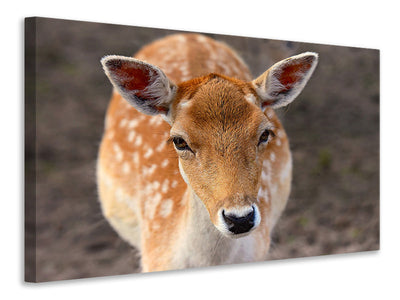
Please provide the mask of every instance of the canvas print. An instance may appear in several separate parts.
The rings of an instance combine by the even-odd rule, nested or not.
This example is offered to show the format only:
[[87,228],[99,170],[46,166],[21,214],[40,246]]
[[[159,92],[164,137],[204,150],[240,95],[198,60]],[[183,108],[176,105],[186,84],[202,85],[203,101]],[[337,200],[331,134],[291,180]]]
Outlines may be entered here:
[[202,33],[42,18],[26,18],[25,23],[25,280],[36,282],[147,272],[167,271],[245,263],[266,263],[271,260],[375,250],[379,249],[379,50]]

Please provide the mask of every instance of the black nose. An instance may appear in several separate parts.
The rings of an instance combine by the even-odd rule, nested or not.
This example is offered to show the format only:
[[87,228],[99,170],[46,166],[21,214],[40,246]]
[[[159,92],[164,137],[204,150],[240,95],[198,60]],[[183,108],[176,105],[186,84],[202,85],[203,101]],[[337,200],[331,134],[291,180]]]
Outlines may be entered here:
[[238,234],[248,232],[254,225],[254,216],[255,218],[254,206],[252,210],[252,211],[246,215],[244,216],[238,217],[237,215],[233,214],[225,214],[225,212],[223,209],[222,213],[223,217],[228,227],[229,231],[230,231],[235,234]]

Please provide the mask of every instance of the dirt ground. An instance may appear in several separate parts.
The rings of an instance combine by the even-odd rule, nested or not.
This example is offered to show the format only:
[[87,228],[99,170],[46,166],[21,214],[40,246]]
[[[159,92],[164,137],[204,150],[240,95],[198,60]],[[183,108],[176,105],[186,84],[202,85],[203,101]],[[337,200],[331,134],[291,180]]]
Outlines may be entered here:
[[[30,30],[27,35],[28,43],[36,40],[36,62],[28,55],[26,65],[36,66],[36,80],[27,82],[26,149],[26,254],[30,261],[26,266],[26,278],[38,282],[133,273],[139,270],[137,252],[118,237],[102,216],[97,198],[95,175],[96,156],[103,129],[104,116],[111,92],[111,86],[101,68],[99,59],[106,54],[132,55],[146,43],[176,31],[48,19],[36,19],[36,37]],[[214,35],[210,36],[230,44],[248,64],[254,76],[258,76],[273,63],[290,55],[308,51],[319,52],[320,62],[312,78],[298,99],[287,108],[278,111],[289,137],[294,160],[293,187],[288,205],[274,232],[270,260],[372,250],[379,250],[379,51],[365,49]]]

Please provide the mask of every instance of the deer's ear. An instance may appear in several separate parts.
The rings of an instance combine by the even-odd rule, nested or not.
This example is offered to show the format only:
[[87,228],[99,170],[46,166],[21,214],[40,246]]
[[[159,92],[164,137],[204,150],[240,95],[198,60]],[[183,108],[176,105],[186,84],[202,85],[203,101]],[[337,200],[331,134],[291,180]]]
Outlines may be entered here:
[[266,107],[277,108],[288,105],[290,103],[298,96],[311,76],[318,62],[318,53],[306,52],[283,60],[277,63],[256,79],[251,82],[261,100],[262,109],[265,109]]
[[167,115],[169,110],[170,105],[175,95],[177,88],[158,67],[152,65],[136,59],[128,57],[111,55],[102,58],[101,62],[105,72],[111,82],[121,95],[133,106],[139,111],[145,114],[151,115],[162,114]]

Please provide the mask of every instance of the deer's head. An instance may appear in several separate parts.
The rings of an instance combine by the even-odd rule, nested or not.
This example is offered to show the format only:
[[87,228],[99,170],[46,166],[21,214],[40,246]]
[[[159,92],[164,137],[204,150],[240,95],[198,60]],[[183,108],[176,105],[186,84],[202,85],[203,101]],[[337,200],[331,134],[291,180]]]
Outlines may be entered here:
[[217,74],[211,74],[178,84],[173,83],[158,67],[133,58],[118,56],[107,56],[102,59],[104,69],[111,82],[122,96],[140,112],[150,115],[160,114],[171,125],[170,138],[174,145],[179,158],[180,171],[184,180],[204,204],[208,211],[212,222],[223,234],[233,237],[239,237],[247,234],[260,224],[261,216],[257,199],[262,177],[261,172],[263,160],[269,150],[269,143],[277,131],[276,125],[267,114],[266,110],[274,109],[290,104],[302,90],[316,66],[318,58],[317,54],[308,52],[278,62],[253,81],[247,82]]

